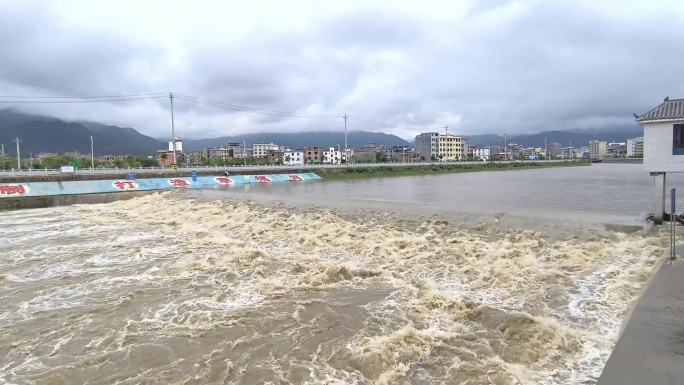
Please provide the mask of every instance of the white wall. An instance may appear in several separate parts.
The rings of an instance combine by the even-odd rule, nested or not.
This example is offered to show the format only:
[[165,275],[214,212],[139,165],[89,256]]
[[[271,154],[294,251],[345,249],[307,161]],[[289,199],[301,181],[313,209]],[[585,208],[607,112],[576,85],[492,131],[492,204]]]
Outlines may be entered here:
[[684,119],[679,121],[657,122],[648,122],[642,123],[644,130],[644,165],[647,171],[652,172],[684,172],[684,155],[672,155],[673,133],[673,124],[684,124]]
[[283,164],[286,165],[294,166],[299,165],[303,165],[304,163],[304,153],[300,151],[288,151],[290,152],[285,152],[283,155]]

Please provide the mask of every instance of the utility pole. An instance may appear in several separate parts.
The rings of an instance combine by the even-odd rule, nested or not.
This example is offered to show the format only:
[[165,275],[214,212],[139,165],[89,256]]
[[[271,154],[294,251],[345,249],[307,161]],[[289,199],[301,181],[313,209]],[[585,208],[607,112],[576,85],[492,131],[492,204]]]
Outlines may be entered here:
[[448,126],[446,123],[444,127],[445,131],[445,135],[448,135]]
[[343,115],[344,123],[345,143],[345,152],[348,146],[347,135],[347,123],[348,115],[345,113],[344,117]]
[[507,143],[507,135],[508,134],[504,133],[504,153],[506,157],[506,160],[509,160],[508,150]]
[[173,101],[174,97],[173,93],[169,93],[170,104],[171,120],[171,141],[173,161],[173,165],[174,171],[177,170],[176,148],[175,143],[175,131],[174,120]]
[[246,166],[247,154],[246,144],[246,140],[243,140],[243,165]]
[[92,134],[90,137],[91,151],[91,170],[95,171],[94,170],[94,142]]
[[4,169],[5,165],[5,155],[4,146],[4,142],[0,143],[1,158],[0,159],[1,163],[0,164],[0,169]]
[[343,117],[344,121],[344,125],[345,143],[345,164],[348,164],[349,159],[348,158],[348,149],[347,151],[348,146],[347,127],[347,123],[348,115],[345,113]]
[[20,143],[21,141],[17,136],[14,141],[16,142],[17,160],[17,169],[20,170],[21,170],[21,164],[20,147]]

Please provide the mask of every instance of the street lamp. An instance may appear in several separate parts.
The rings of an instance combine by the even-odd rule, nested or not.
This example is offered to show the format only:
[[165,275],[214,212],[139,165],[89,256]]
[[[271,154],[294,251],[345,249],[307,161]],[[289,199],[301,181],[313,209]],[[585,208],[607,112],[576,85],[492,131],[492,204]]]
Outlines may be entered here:
[[91,151],[91,172],[94,172],[94,142],[92,134],[90,137]]
[[16,142],[17,158],[17,169],[20,170],[21,170],[21,163],[20,148],[20,144],[21,140],[17,137],[13,140]]

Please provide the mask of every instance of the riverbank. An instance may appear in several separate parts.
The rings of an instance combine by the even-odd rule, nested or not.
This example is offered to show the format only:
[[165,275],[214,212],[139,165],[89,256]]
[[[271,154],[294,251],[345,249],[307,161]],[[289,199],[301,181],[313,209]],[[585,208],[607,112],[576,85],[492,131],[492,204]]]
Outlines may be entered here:
[[[681,321],[684,316],[684,292],[681,278],[684,273],[684,264],[680,258],[674,261],[669,261],[669,251],[662,257],[664,261],[657,269],[633,310],[631,316],[606,365],[598,382],[599,385],[621,385],[654,384],[670,385],[681,384],[684,379],[684,368],[681,363],[684,346],[684,342]],[[680,256],[683,249],[678,246],[677,251]]]
[[317,169],[315,172],[325,180],[341,180],[401,176],[412,176],[467,172],[494,171],[518,170],[544,168],[584,166],[590,165],[589,161],[580,160],[576,161],[559,162],[491,163],[487,163],[475,164],[471,163],[463,164],[444,164],[422,165],[407,167],[382,166],[364,167],[325,169]]

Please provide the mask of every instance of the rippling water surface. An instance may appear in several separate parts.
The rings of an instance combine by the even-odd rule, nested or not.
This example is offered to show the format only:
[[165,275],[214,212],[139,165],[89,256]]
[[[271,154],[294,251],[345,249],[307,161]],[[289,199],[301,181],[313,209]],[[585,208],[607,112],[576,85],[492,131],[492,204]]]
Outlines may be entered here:
[[[106,204],[3,212],[0,228],[0,383],[17,384],[221,384],[228,383],[315,384],[547,384],[594,383],[616,339],[622,319],[664,249],[663,239],[657,234],[568,229],[549,238],[542,227],[532,229],[472,223],[460,227],[448,222],[449,215],[401,223],[400,216],[344,214],[335,209],[298,210],[291,207],[234,200],[230,190],[219,200],[216,196],[164,193]],[[330,188],[322,184],[300,188]]]

